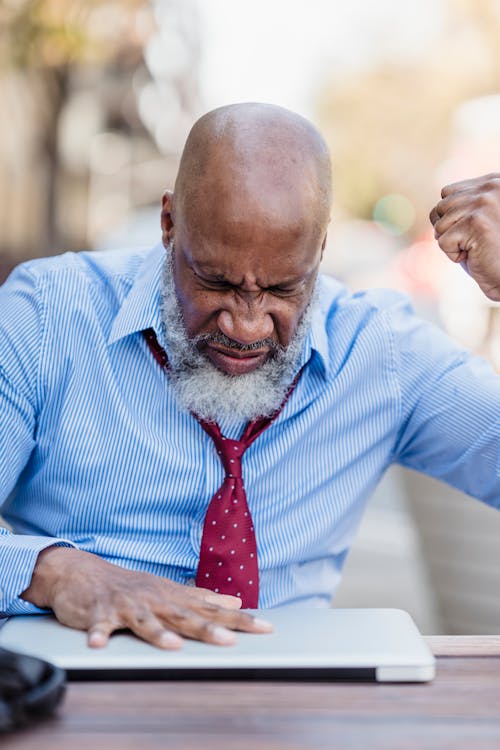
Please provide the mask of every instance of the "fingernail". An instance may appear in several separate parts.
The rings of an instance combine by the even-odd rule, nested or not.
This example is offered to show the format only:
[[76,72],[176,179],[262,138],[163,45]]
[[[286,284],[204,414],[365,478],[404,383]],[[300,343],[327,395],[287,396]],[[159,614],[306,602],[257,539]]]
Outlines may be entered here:
[[259,629],[267,631],[271,631],[274,630],[274,625],[270,622],[260,618],[254,618],[253,620],[253,624]]
[[215,626],[213,630],[213,636],[216,641],[222,644],[232,644],[236,642],[236,637],[234,633],[221,626]]
[[159,642],[160,647],[165,648],[180,648],[183,644],[183,639],[179,636],[171,632],[166,631],[161,634]]
[[88,643],[89,647],[98,648],[106,645],[106,640],[105,636],[102,632],[98,631],[90,632],[88,638]]

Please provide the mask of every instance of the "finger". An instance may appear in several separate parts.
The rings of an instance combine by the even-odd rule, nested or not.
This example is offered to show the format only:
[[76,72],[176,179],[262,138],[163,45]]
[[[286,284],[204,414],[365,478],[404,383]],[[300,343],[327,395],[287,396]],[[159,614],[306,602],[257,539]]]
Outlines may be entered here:
[[197,601],[204,601],[229,608],[234,609],[241,609],[241,599],[235,596],[217,593],[209,589],[200,587],[188,586],[174,582],[168,579],[162,579],[168,588],[169,592],[174,591],[176,596],[181,596],[182,598],[189,597]]
[[143,640],[159,648],[166,649],[180,649],[185,641],[179,635],[164,627],[164,625],[151,611],[143,609],[128,614],[125,621],[128,628]]
[[241,608],[242,603],[241,598],[236,596],[216,593],[208,589],[198,587],[194,587],[191,591],[196,594],[198,598],[202,601],[219,606],[237,610]]
[[450,196],[438,202],[432,210],[430,214],[430,219],[433,224],[437,234],[441,234],[448,230],[453,224],[463,219],[469,219],[476,213],[484,214],[488,209],[491,204],[495,209],[497,200],[488,198],[487,193],[465,192],[456,195]]
[[436,214],[440,217],[444,216],[448,213],[455,210],[461,210],[465,212],[473,209],[480,205],[480,199],[482,194],[475,191],[464,191],[459,193],[447,196],[436,203],[435,210]]
[[234,632],[219,624],[198,614],[191,609],[170,606],[162,617],[170,628],[178,634],[197,640],[218,645],[233,645],[236,641],[236,636]]
[[430,221],[435,226],[438,221],[453,211],[461,211],[464,213],[471,208],[471,203],[470,196],[468,193],[450,196],[439,201],[429,214]]
[[444,198],[461,193],[481,190],[482,192],[498,188],[500,183],[500,173],[490,173],[478,177],[453,183],[444,187],[441,192],[441,196]]
[[124,627],[124,623],[120,618],[115,608],[101,604],[94,607],[90,614],[90,623],[87,628],[88,634],[88,646],[94,648],[103,648],[108,644],[110,636],[114,631]]
[[108,644],[111,633],[118,629],[118,626],[109,619],[103,619],[95,622],[89,627],[87,639],[88,646],[92,648],[104,648]]
[[461,225],[463,222],[458,222],[452,226],[449,230],[438,237],[438,244],[451,261],[456,263],[460,263],[467,260],[468,253],[466,236]]
[[435,226],[436,222],[441,218],[440,214],[438,213],[437,206],[435,206],[431,211],[429,214],[429,219],[432,225]]
[[458,207],[447,211],[445,214],[440,216],[434,224],[435,236],[437,238],[446,232],[454,225],[461,221],[465,215],[463,207]]
[[441,194],[442,198],[445,198],[451,195],[472,190],[476,190],[480,186],[484,186],[486,187],[499,180],[500,180],[500,173],[489,173],[489,174],[478,176],[478,177],[460,181],[447,185],[442,189]]
[[443,199],[450,198],[459,194],[470,192],[473,190],[477,189],[477,184],[471,180],[468,180],[450,184],[443,187],[441,191],[441,198]]
[[253,615],[247,612],[221,608],[207,603],[200,608],[199,613],[206,619],[212,619],[216,622],[223,625],[228,628],[245,632],[273,632],[274,626],[269,621]]

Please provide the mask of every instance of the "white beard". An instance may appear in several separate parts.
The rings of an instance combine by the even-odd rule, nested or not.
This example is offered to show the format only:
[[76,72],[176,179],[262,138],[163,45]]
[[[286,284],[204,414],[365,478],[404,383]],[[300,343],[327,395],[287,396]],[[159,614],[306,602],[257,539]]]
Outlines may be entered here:
[[[216,340],[228,346],[235,347],[235,343],[219,332],[214,337],[206,334],[189,339],[184,323],[173,280],[173,243],[168,247],[162,275],[162,303],[161,307],[164,338],[166,342],[169,365],[169,377],[178,401],[183,408],[203,419],[214,422],[225,420],[250,421],[260,417],[270,416],[277,411],[283,402],[298,371],[305,338],[309,330],[312,316],[318,297],[316,288],[300,320],[296,331],[289,345],[285,349],[273,342],[271,357],[255,371],[240,375],[229,375],[219,370],[198,349],[199,344],[208,340]],[[263,342],[258,342],[252,347],[260,348]],[[251,347],[241,347],[240,350],[251,350]]]

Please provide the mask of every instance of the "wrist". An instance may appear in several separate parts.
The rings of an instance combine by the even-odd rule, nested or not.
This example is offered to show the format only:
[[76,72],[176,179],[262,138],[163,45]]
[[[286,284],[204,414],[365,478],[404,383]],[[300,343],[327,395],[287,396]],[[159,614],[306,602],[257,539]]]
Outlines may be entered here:
[[60,575],[67,565],[71,555],[82,554],[81,552],[71,547],[55,546],[51,546],[44,549],[39,553],[33,572],[29,587],[21,594],[21,598],[41,608],[51,608],[52,594],[56,585]]

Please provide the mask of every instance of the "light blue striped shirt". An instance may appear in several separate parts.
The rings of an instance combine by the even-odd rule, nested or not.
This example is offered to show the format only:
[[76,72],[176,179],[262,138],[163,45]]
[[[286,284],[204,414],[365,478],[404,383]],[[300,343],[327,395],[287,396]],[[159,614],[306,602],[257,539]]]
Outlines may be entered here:
[[[18,597],[29,584],[38,552],[57,540],[97,554],[114,563],[191,583],[196,573],[203,522],[208,502],[223,480],[223,471],[211,439],[191,415],[179,410],[167,377],[150,353],[141,331],[152,326],[161,342],[160,280],[164,251],[160,245],[151,250],[70,254],[22,264],[0,290],[0,499],[3,515],[15,533],[0,532],[0,573],[1,611],[13,614],[39,611]],[[304,346],[301,379],[280,416],[247,451],[242,462],[246,489],[257,537],[260,572],[260,607],[284,604],[328,605],[367,500],[387,467],[394,462],[434,475],[493,505],[500,506],[500,380],[486,363],[458,349],[441,331],[415,317],[405,297],[396,292],[375,290],[352,295],[337,280],[322,278],[321,303]],[[221,424],[227,435],[235,438],[243,425]]]

